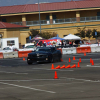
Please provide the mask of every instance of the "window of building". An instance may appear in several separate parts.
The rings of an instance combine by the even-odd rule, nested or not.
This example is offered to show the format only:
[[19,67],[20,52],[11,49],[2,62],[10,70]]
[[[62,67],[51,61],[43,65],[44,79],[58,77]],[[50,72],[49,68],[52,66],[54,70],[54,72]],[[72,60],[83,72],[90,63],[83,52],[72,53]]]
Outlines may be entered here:
[[7,22],[5,18],[1,20],[3,21],[1,22]]
[[56,15],[53,15],[53,19],[55,20],[57,18]]
[[46,18],[46,20],[49,20],[49,15],[47,15]]
[[10,46],[15,45],[15,41],[13,40],[8,40],[7,42],[7,46]]
[[100,12],[97,12],[97,20],[100,20]]

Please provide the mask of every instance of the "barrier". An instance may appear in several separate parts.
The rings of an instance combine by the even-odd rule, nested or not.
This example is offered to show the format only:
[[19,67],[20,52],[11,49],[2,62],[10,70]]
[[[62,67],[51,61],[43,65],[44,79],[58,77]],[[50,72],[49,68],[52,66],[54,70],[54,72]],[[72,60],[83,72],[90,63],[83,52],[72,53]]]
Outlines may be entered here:
[[0,52],[0,59],[3,59],[3,54],[4,53]]
[[34,51],[34,48],[26,48],[24,49],[19,49],[19,51],[30,51],[30,50]]
[[29,52],[30,53],[33,51],[31,50],[29,51],[18,51],[18,56],[19,58],[23,57],[27,57]]
[[100,52],[100,46],[96,46],[98,47],[91,47],[91,52]]
[[76,54],[76,47],[72,47],[74,48],[62,48],[62,54]]
[[89,46],[87,47],[77,47],[76,49],[78,54],[79,53],[90,53],[91,51],[91,47]]
[[15,52],[3,52],[3,58],[18,58],[18,51],[13,51]]

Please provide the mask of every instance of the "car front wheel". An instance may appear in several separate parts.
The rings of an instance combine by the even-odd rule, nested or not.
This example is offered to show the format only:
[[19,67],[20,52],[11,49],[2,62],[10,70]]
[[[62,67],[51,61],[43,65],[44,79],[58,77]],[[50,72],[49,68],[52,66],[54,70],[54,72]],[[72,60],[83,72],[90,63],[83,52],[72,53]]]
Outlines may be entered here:
[[52,56],[50,59],[50,63],[53,63],[54,62],[54,58]]
[[30,64],[31,66],[32,62],[28,62],[27,62],[29,66]]

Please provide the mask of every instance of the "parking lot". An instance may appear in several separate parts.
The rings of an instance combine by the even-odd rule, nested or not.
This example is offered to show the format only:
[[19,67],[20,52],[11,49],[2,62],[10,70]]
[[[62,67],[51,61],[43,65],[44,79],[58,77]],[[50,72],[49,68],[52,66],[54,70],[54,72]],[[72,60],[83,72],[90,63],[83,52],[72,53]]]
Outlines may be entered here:
[[[25,57],[25,61],[23,61],[23,58],[4,59],[0,59],[0,100],[99,100],[100,98],[100,53],[87,53],[85,57],[84,54],[79,54],[63,55],[63,62],[57,62],[53,63],[55,68],[56,67],[59,65],[61,66],[65,65],[66,66],[70,64],[70,66],[74,65],[75,63],[76,67],[79,61],[79,58],[81,58],[80,68],[72,68],[64,69],[66,68],[60,69],[51,69],[52,63],[38,63],[40,64],[35,63],[31,65],[28,65]],[[94,65],[91,65],[90,60],[90,58],[92,58],[94,62]],[[54,79],[55,75],[55,70],[57,73],[58,79]],[[73,60],[73,57],[74,55],[76,60]],[[70,57],[71,61],[72,62],[68,62]]]

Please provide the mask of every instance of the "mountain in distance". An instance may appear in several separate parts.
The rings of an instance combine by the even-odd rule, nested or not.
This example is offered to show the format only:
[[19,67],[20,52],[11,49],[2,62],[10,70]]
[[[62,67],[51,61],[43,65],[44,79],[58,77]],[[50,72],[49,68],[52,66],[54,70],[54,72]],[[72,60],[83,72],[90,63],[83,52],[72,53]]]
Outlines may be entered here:
[[[0,8],[2,6],[6,6],[19,5],[29,4],[33,4],[38,3],[38,0],[0,0]],[[61,2],[70,1],[72,0],[39,0],[40,3],[44,3],[42,2],[46,3],[47,1],[47,3],[54,2]],[[74,0],[72,1],[77,1],[78,0]]]

